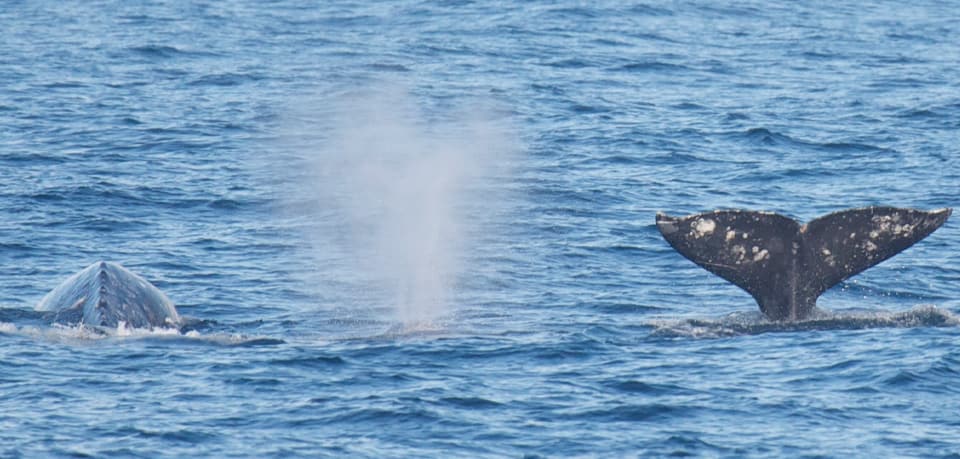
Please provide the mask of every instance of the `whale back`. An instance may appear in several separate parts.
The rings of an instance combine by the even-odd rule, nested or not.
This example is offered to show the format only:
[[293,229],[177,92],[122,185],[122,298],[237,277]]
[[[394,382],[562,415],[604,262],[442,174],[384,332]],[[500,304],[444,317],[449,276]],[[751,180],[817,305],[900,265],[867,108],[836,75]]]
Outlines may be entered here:
[[38,311],[51,313],[53,322],[65,325],[82,325],[111,328],[118,327],[121,323],[130,328],[176,327],[180,324],[180,318],[173,304],[165,294],[146,280],[116,263],[101,261],[93,264],[70,277],[42,298],[35,308]]

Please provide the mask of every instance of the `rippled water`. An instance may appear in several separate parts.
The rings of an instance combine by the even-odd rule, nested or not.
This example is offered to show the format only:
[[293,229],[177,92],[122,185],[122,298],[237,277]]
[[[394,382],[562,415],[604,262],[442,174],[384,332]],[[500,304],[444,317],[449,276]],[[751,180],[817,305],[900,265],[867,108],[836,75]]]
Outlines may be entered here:
[[[769,209],[805,221],[838,209],[877,204],[929,209],[956,206],[960,136],[960,11],[950,2],[842,4],[807,0],[777,7],[763,2],[668,2],[657,4],[546,2],[288,2],[13,2],[0,5],[0,254],[5,269],[0,282],[0,454],[7,457],[522,456],[956,456],[960,450],[958,389],[958,230],[952,221],[915,247],[829,291],[819,301],[825,315],[796,325],[765,323],[748,295],[683,259],[662,240],[653,223],[655,211],[682,214],[721,208]],[[152,281],[201,326],[189,332],[118,330],[105,334],[42,323],[31,309],[58,282],[98,259],[115,260]]]

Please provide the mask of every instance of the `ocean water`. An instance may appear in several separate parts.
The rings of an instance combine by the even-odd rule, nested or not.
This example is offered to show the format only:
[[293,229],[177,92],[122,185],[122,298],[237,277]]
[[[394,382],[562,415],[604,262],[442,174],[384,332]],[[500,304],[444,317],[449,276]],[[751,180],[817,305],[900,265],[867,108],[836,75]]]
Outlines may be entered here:
[[[953,2],[731,2],[395,1],[59,2],[41,0],[0,4],[0,401],[0,457],[960,457],[960,230],[953,220],[918,245],[827,292],[818,302],[826,317],[790,325],[766,323],[749,295],[692,264],[671,249],[653,226],[656,211],[679,215],[721,208],[771,210],[805,221],[838,209],[875,204],[932,209],[957,206],[960,180],[960,11]],[[38,300],[67,276],[100,259],[118,261],[153,282],[200,325],[190,331],[120,329],[103,332],[45,324],[31,311]]]

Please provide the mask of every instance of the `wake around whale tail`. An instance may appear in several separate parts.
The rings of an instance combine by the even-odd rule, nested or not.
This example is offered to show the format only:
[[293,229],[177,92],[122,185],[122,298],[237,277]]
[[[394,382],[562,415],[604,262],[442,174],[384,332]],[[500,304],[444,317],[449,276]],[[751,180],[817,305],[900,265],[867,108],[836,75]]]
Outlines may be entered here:
[[769,319],[779,321],[804,319],[813,311],[818,297],[832,286],[893,256],[924,238],[943,225],[953,210],[948,208],[931,211],[888,207],[867,207],[840,211],[823,216],[803,225],[792,219],[775,213],[737,210],[707,212],[683,217],[673,217],[658,213],[656,219],[658,229],[671,246],[688,259],[750,293]]

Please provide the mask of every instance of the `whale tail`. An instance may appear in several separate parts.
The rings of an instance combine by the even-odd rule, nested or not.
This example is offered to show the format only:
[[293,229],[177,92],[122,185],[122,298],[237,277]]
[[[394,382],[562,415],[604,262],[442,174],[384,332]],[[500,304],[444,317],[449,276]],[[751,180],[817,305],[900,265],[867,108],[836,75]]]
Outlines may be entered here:
[[776,213],[735,210],[710,212],[681,217],[673,217],[658,213],[656,219],[658,229],[671,246],[688,259],[750,293],[757,302],[762,312],[771,320],[798,320],[807,317],[815,307],[817,298],[830,287],[893,256],[929,235],[943,224],[953,211],[948,208],[931,211],[886,207],[867,207],[834,212],[803,225],[794,220]]

